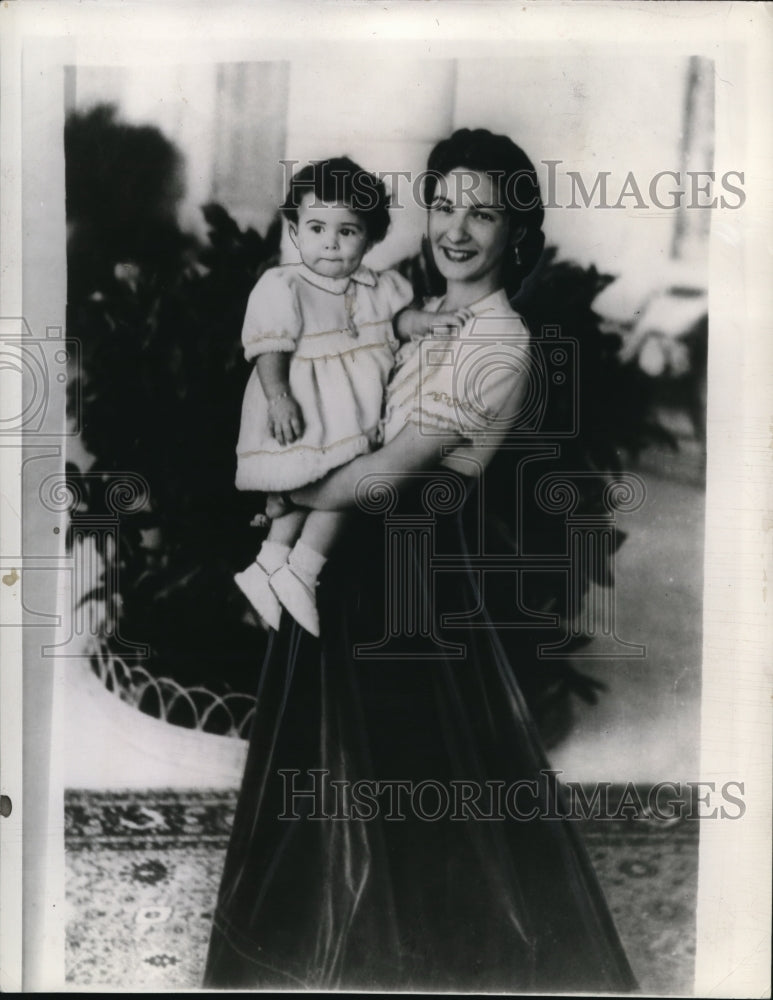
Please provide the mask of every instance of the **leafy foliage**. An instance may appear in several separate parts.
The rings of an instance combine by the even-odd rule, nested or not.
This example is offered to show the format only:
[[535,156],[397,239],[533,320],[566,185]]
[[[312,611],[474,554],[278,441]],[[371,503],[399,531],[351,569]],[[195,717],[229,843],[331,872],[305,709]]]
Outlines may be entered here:
[[[279,231],[276,227],[264,238],[254,230],[242,231],[221,207],[210,204],[203,209],[210,237],[204,246],[179,232],[168,204],[179,157],[158,130],[116,124],[112,109],[99,109],[86,115],[71,115],[66,126],[68,221],[68,334],[81,342],[81,369],[71,375],[71,401],[81,400],[82,444],[94,460],[86,477],[70,463],[68,473],[88,515],[109,514],[108,487],[128,471],[144,478],[149,499],[142,511],[121,515],[118,551],[104,547],[101,556],[117,570],[118,590],[107,613],[125,640],[150,646],[149,671],[187,685],[206,684],[215,692],[253,691],[265,637],[244,614],[244,604],[232,580],[234,567],[247,562],[257,540],[248,525],[256,499],[234,490],[235,448],[242,395],[247,376],[239,338],[247,297],[257,278],[278,255]],[[136,165],[142,179],[128,188],[115,164],[123,156]]]
[[82,367],[74,377],[82,382],[82,443],[96,461],[78,485],[93,516],[104,504],[105,486],[127,470],[142,475],[150,499],[145,509],[122,517],[117,558],[121,629],[124,639],[149,644],[153,654],[148,668],[186,684],[207,683],[215,690],[253,690],[263,643],[262,634],[247,620],[232,578],[235,567],[246,562],[257,541],[248,525],[256,499],[234,490],[235,446],[246,371],[242,356],[240,334],[246,300],[260,272],[274,260],[278,248],[275,233],[265,240],[252,230],[242,233],[221,207],[208,205],[204,211],[212,236],[193,261],[178,257],[178,270],[159,278],[138,267],[129,280],[114,277],[99,295],[70,305],[70,331],[81,341]]

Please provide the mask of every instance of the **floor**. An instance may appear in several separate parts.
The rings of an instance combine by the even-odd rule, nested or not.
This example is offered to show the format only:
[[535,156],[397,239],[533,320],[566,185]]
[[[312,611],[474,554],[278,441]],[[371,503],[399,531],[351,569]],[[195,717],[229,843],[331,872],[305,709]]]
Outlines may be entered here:
[[[204,966],[216,895],[235,804],[235,792],[196,790],[186,791],[69,792],[66,799],[67,909],[66,979],[69,987],[109,988],[130,983],[134,989],[181,990],[199,987]],[[644,995],[689,995],[692,990],[695,941],[694,914],[698,857],[698,822],[689,819],[661,822],[652,819],[582,822],[582,834],[632,969]]]
[[[700,672],[702,653],[702,594],[704,519],[704,488],[694,464],[677,465],[664,454],[654,454],[636,470],[646,485],[646,502],[638,513],[618,516],[620,525],[629,535],[617,554],[615,595],[617,634],[621,639],[647,647],[643,659],[589,659],[577,665],[608,685],[596,706],[575,702],[574,727],[565,741],[551,753],[553,763],[571,780],[588,780],[599,777],[600,766],[614,770],[606,776],[613,780],[695,780],[699,774]],[[601,643],[593,643],[587,648],[590,655]]]

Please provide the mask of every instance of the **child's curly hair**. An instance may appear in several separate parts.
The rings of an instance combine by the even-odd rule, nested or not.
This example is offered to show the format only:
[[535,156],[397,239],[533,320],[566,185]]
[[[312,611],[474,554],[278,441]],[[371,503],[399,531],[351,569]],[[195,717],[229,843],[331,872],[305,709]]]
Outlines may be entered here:
[[374,244],[384,239],[390,223],[389,208],[390,200],[383,182],[347,157],[337,157],[311,163],[297,172],[291,179],[286,199],[281,208],[283,215],[291,222],[297,224],[299,207],[304,196],[311,193],[322,202],[340,202],[345,204],[363,220],[369,240]]

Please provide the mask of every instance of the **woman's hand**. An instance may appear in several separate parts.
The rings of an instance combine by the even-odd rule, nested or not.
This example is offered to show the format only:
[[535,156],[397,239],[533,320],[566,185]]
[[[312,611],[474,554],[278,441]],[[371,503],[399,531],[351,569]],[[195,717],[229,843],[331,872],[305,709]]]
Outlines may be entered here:
[[272,435],[280,445],[290,444],[302,436],[304,429],[304,423],[302,411],[299,404],[291,394],[287,393],[269,400],[268,406],[269,426]]

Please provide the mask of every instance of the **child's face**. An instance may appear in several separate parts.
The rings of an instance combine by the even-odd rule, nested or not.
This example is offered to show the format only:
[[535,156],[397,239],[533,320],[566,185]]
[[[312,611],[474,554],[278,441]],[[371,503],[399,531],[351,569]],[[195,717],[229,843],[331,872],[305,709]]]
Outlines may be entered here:
[[356,271],[370,245],[368,235],[363,220],[345,204],[340,202],[322,202],[312,192],[303,196],[298,212],[298,224],[289,223],[291,237],[299,251],[304,264],[319,275],[332,278],[346,277]]

